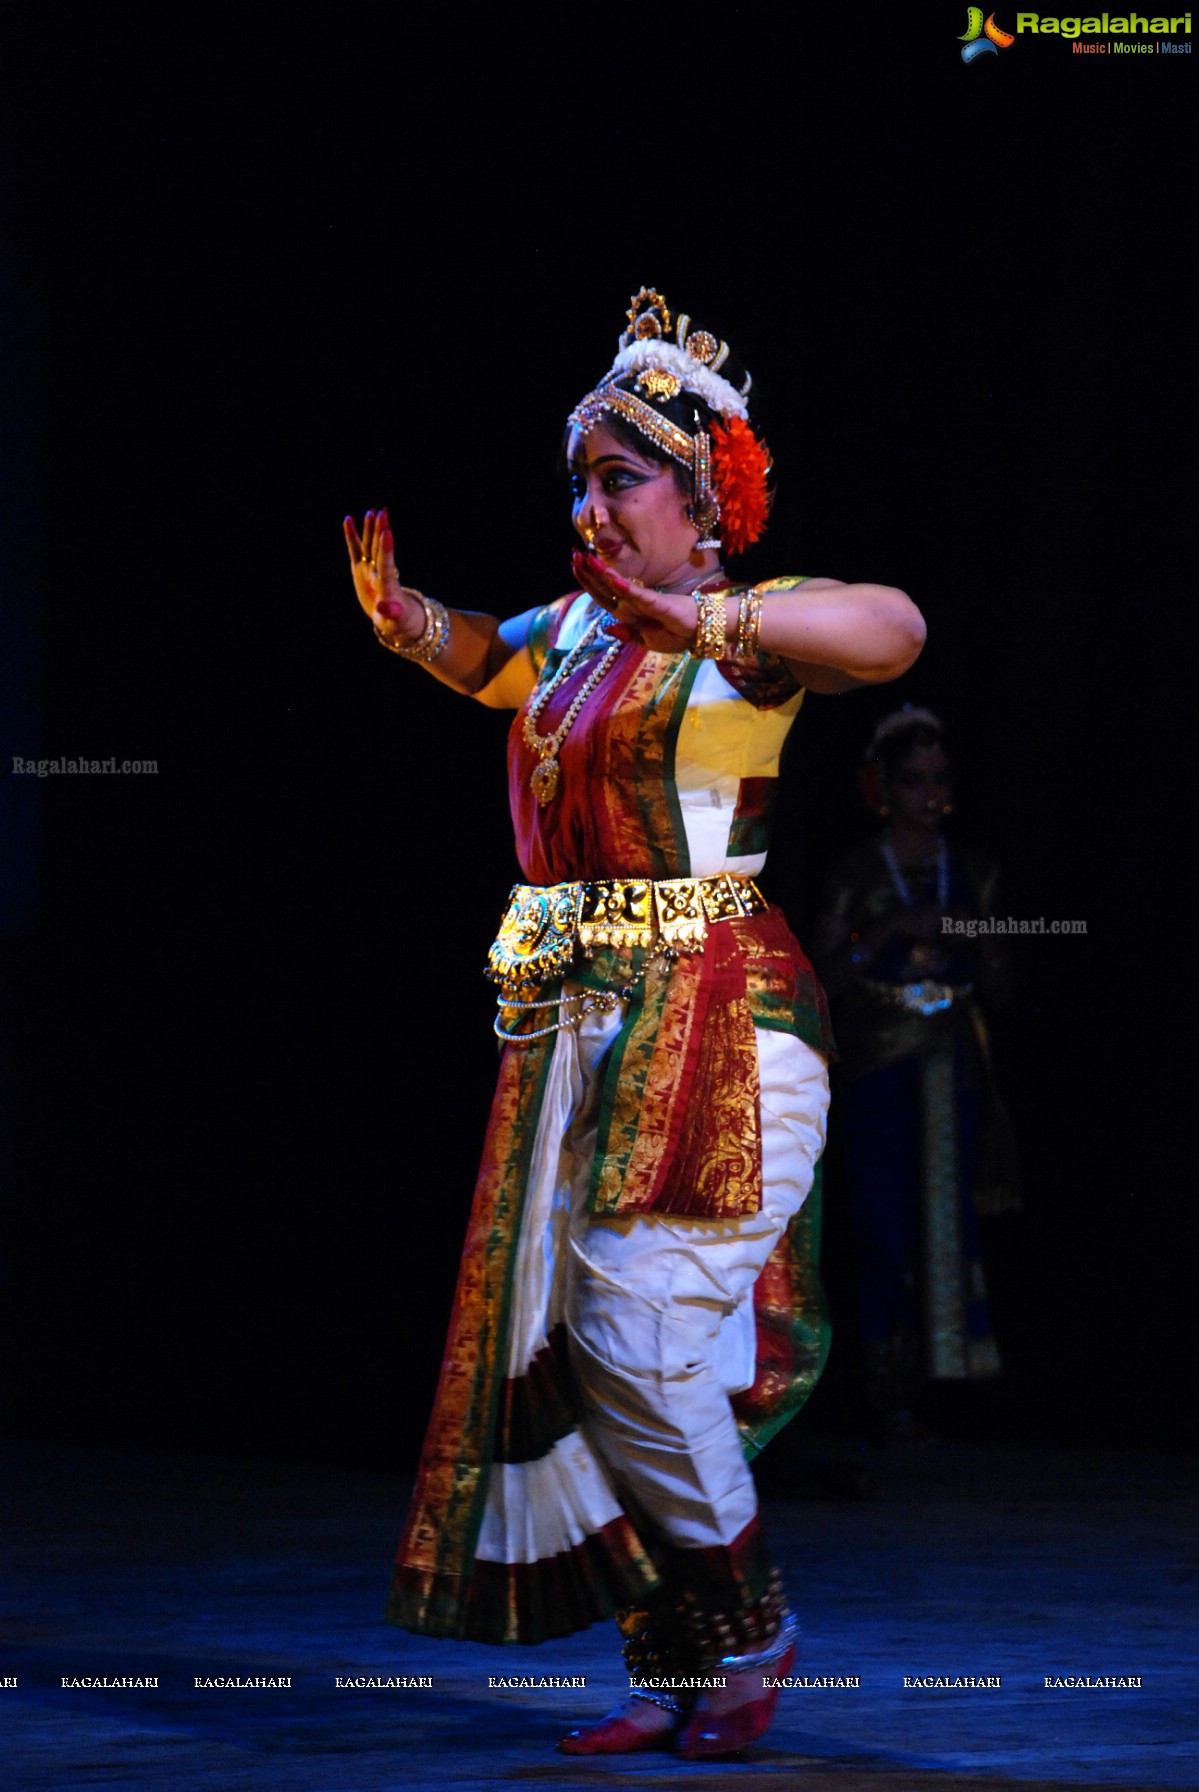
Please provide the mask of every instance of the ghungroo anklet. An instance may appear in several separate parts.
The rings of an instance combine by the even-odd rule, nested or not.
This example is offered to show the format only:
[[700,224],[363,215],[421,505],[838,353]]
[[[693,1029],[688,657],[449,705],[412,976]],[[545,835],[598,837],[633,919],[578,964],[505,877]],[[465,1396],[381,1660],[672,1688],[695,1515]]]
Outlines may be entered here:
[[678,1698],[671,1693],[634,1687],[630,1689],[628,1697],[650,1703],[667,1712],[679,1717],[683,1716],[683,1708]]

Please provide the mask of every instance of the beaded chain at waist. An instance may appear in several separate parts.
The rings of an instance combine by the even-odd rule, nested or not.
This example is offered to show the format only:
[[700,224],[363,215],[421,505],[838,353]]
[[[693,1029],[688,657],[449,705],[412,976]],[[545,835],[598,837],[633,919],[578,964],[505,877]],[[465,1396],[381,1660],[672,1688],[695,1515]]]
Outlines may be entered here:
[[864,979],[861,986],[868,995],[878,1002],[901,1008],[909,1013],[925,1018],[944,1011],[968,999],[973,993],[973,984],[952,985],[929,979],[908,983],[896,984]]

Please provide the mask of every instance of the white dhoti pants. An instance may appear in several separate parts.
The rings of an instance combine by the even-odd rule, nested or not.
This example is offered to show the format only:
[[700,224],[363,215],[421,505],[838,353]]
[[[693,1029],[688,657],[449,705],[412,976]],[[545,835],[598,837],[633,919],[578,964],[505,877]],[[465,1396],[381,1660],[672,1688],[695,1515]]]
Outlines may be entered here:
[[751,1385],[756,1371],[752,1288],[783,1231],[806,1199],[823,1144],[828,1095],[827,1067],[818,1054],[792,1035],[756,1028],[759,1063],[763,1190],[761,1210],[737,1219],[707,1220],[672,1215],[595,1219],[586,1207],[604,1057],[620,1018],[601,1015],[580,1028],[569,1076],[579,1099],[560,1154],[560,1182],[569,1199],[569,1265],[565,1309],[573,1367],[584,1399],[587,1434],[623,1498],[673,1546],[698,1547],[732,1542],[757,1513],[756,1493],[730,1404],[730,1395]]

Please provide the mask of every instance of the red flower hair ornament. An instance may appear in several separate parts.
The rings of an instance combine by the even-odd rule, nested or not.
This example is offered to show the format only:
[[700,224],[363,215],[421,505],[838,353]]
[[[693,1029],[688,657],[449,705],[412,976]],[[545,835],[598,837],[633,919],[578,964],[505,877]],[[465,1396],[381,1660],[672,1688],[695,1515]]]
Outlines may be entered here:
[[773,495],[766,484],[773,465],[766,445],[756,437],[750,425],[741,417],[729,415],[713,420],[710,426],[712,483],[720,505],[720,534],[726,550],[731,555],[738,554],[757,541],[765,530]]

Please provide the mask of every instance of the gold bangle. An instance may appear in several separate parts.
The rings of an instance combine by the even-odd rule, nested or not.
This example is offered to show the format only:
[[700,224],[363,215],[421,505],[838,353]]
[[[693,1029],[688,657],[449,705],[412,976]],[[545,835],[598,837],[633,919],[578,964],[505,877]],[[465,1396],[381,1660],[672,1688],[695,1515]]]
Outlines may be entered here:
[[762,612],[762,595],[755,586],[750,588],[739,598],[735,658],[742,660],[756,659],[759,652],[759,640]]
[[406,658],[431,664],[444,651],[450,636],[450,618],[448,610],[438,600],[426,597],[423,593],[411,588],[402,588],[407,596],[415,598],[421,605],[424,615],[424,624],[421,634],[412,640],[387,635],[375,624],[376,637],[388,650]]
[[695,642],[691,651],[695,657],[719,660],[727,654],[727,609],[724,591],[708,592],[697,590],[694,594],[697,610],[697,624]]

